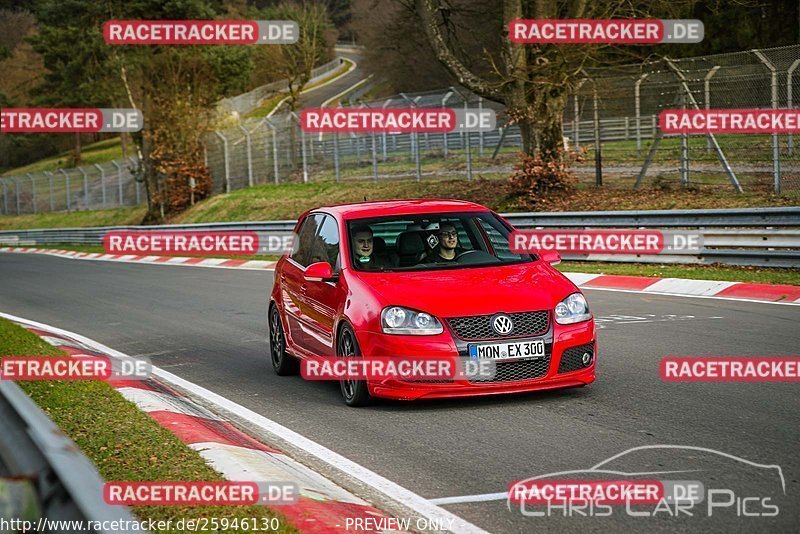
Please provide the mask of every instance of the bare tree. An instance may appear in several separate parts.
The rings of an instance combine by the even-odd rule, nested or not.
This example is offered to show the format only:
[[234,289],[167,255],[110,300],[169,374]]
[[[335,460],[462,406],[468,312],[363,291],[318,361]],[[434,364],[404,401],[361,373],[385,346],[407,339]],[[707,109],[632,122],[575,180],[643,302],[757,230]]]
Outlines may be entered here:
[[[567,97],[574,83],[583,76],[582,70],[587,67],[634,57],[628,49],[597,45],[527,45],[511,43],[506,34],[499,49],[488,46],[484,49],[483,62],[489,66],[490,74],[485,75],[468,66],[468,59],[461,52],[459,33],[455,27],[453,5],[447,0],[414,0],[412,4],[407,4],[418,16],[430,45],[439,61],[464,87],[485,98],[505,105],[509,116],[521,130],[524,151],[529,154],[538,154],[545,158],[557,157],[558,150],[562,143],[562,120]],[[675,18],[679,14],[688,12],[695,0],[613,0],[609,1],[567,0],[502,0],[502,17],[503,31],[507,32],[508,22],[515,19],[546,19]]]

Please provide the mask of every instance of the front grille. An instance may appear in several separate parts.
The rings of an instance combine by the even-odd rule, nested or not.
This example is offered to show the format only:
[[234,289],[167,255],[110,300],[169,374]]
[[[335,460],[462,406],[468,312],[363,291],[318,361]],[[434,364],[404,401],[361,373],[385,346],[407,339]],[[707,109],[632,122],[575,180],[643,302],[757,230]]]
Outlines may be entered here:
[[496,374],[494,378],[490,379],[477,379],[469,381],[472,383],[488,383],[509,382],[522,381],[540,378],[545,376],[548,372],[550,361],[550,356],[549,351],[545,358],[534,360],[522,360],[511,362],[496,362]]
[[446,320],[458,338],[468,341],[473,340],[526,337],[541,335],[548,330],[549,313],[545,310],[541,311],[511,313],[507,314],[513,322],[513,329],[507,335],[502,335],[495,332],[491,325],[491,321],[495,314],[452,318]]
[[[590,365],[594,359],[594,343],[590,343],[584,345],[573,347],[565,350],[562,354],[558,372],[561,373],[565,373],[580,370]],[[588,365],[584,365],[582,361],[582,355],[587,352],[592,355],[592,357]]]

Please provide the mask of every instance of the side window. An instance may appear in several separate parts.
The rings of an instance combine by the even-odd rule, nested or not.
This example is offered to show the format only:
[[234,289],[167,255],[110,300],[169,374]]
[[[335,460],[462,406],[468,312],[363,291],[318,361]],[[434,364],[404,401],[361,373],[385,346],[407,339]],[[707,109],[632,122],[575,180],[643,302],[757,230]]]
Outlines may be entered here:
[[504,236],[499,230],[482,218],[477,218],[476,220],[483,230],[489,239],[495,254],[500,260],[517,260],[521,258],[521,256],[510,251],[508,237]]
[[299,229],[294,248],[291,258],[303,267],[305,267],[313,263],[312,258],[312,252],[314,248],[317,232],[323,220],[324,215],[320,214],[311,214],[305,218]]
[[338,271],[338,263],[340,246],[339,229],[335,219],[331,215],[326,215],[321,225],[317,239],[317,250],[313,252],[312,256],[319,254],[320,259],[312,258],[316,261],[328,261],[334,271]]

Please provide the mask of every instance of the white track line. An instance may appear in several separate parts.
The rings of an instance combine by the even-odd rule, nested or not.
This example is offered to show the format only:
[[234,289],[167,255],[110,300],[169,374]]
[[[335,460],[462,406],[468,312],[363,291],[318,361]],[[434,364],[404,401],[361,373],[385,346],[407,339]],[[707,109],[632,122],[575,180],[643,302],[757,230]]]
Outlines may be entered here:
[[763,300],[728,297],[680,294],[650,291],[645,292],[640,290],[632,290],[611,288],[593,287],[581,287],[582,291],[591,290],[630,293],[637,294],[641,296],[657,295],[673,297],[708,299],[721,300],[737,302],[744,302],[764,304],[772,304],[796,306],[800,304],[800,299],[794,302],[770,301]]
[[[469,534],[489,534],[482,529],[451,513],[419,495],[282,425],[211,391],[157,367],[152,366],[153,374],[163,380],[201,398],[205,401],[234,414],[255,426],[288,442],[332,467],[343,472],[396,502],[439,524],[452,524],[451,532]],[[47,330],[72,338],[94,349],[119,358],[131,358],[129,356],[81,335],[55,327],[9,314],[0,312],[1,317],[36,328]]]

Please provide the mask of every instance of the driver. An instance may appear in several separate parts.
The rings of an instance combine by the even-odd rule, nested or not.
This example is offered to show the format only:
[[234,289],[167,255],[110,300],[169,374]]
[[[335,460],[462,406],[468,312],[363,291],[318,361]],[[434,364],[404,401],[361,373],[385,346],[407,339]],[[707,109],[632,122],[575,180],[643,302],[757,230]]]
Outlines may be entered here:
[[427,263],[449,263],[454,261],[463,250],[459,247],[458,238],[458,233],[455,227],[452,223],[441,223],[437,234],[439,243],[436,248],[427,255],[424,261]]
[[359,225],[354,228],[352,232],[352,237],[355,254],[355,260],[359,268],[366,270],[382,270],[385,266],[382,260],[374,254],[374,249],[373,230],[367,225]]

